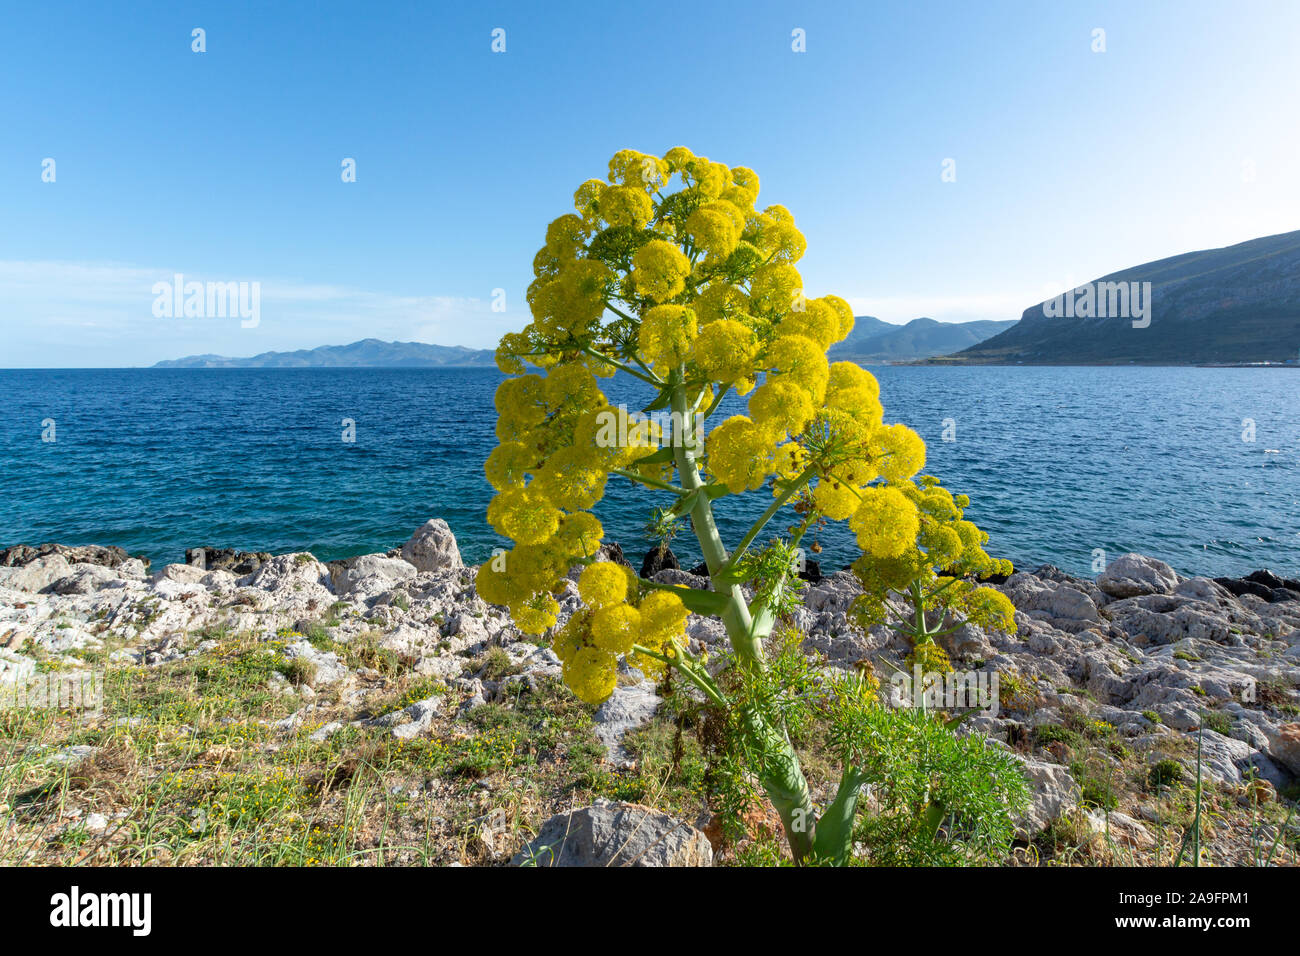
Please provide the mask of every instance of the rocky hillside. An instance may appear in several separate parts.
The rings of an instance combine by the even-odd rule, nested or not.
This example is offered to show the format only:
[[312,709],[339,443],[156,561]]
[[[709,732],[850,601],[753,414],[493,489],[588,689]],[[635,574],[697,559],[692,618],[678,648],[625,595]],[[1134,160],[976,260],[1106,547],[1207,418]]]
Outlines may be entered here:
[[386,342],[376,339],[365,339],[347,345],[329,346],[286,352],[269,351],[248,358],[233,358],[209,354],[199,355],[158,362],[153,368],[303,368],[326,367],[390,368],[419,367],[495,367],[494,354],[491,350],[478,350],[457,346],[444,346],[415,342]]
[[1300,231],[1257,239],[1224,248],[1192,252],[1128,268],[1085,284],[1096,289],[1100,283],[1151,283],[1152,300],[1148,326],[1135,328],[1132,316],[1086,317],[1047,316],[1042,302],[1025,310],[1018,324],[985,341],[939,361],[960,364],[1184,364],[1288,361],[1300,357]]
[[[481,601],[445,522],[432,519],[395,551],[324,564],[308,553],[272,556],[194,549],[187,564],[154,569],[114,548],[10,548],[0,561],[0,862],[195,863],[470,863],[674,865],[773,862],[779,852],[771,815],[756,805],[742,841],[724,840],[709,803],[698,702],[627,671],[613,697],[597,710],[580,705],[560,686],[558,660],[547,645],[520,635],[504,610]],[[1262,576],[1252,582],[1183,578],[1158,560],[1125,554],[1095,580],[1072,578],[1050,567],[1014,574],[1000,586],[1016,605],[1019,634],[1008,637],[967,624],[945,638],[957,669],[999,677],[997,704],[962,727],[1017,755],[1035,791],[1033,807],[1022,821],[1017,862],[1169,863],[1187,824],[1199,741],[1205,799],[1215,812],[1207,831],[1207,858],[1218,864],[1244,864],[1285,825],[1300,767],[1300,581]],[[859,590],[853,576],[841,571],[808,586],[791,622],[824,666],[870,668],[883,677],[901,666],[908,649],[891,630],[858,628],[847,612]],[[88,711],[43,707],[30,696],[82,688],[93,674],[104,703]],[[692,617],[687,630],[696,646],[720,648],[725,636],[717,620]],[[1292,820],[1275,861],[1300,861],[1300,829]],[[836,785],[812,769],[816,800],[828,800]],[[657,577],[702,588],[707,582],[679,569]],[[572,580],[561,598],[563,621],[579,604]]]

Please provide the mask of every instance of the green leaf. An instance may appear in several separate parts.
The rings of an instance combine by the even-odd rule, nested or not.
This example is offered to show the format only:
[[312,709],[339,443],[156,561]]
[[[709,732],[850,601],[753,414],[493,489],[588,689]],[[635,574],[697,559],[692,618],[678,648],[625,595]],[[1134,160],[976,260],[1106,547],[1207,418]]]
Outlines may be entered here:
[[956,716],[944,722],[944,726],[949,729],[955,729],[961,724],[973,716],[981,711],[973,709]]
[[669,591],[677,595],[688,610],[701,615],[711,615],[720,614],[729,606],[730,600],[728,596],[712,591],[701,590],[673,585],[669,586],[651,583],[656,589]]
[[702,489],[696,489],[678,498],[669,510],[670,514],[675,517],[683,516],[692,511],[699,500],[701,495]]
[[922,831],[927,835],[929,840],[933,840],[946,814],[946,810],[942,803],[936,801],[928,805],[922,827]]
[[745,574],[738,569],[724,566],[717,574],[711,575],[711,579],[717,584],[729,585],[736,584],[743,584],[747,579]]
[[636,464],[640,465],[645,464],[662,464],[674,462],[674,449],[670,446],[665,446],[650,455],[636,459]]
[[660,389],[659,395],[649,404],[641,410],[647,413],[656,410],[669,407],[671,403],[672,395],[672,391],[670,387],[665,387]]

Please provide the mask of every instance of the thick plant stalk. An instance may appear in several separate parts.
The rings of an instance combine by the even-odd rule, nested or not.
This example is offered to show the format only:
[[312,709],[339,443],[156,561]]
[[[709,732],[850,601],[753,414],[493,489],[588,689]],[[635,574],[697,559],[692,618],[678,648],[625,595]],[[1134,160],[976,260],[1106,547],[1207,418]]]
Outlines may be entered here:
[[817,821],[814,849],[819,862],[842,867],[847,861],[851,842],[854,819],[864,779],[853,765],[845,768],[835,798]]
[[[794,749],[783,726],[774,726],[754,707],[746,707],[741,716],[752,744],[764,756],[758,778],[782,821],[796,863],[803,863],[813,850],[815,814],[807,782]],[[720,615],[740,666],[762,670],[765,666],[763,642],[769,635],[772,625],[771,614],[761,614],[756,626],[739,585],[715,582],[713,587],[727,598],[727,606]],[[696,450],[687,438],[694,436],[693,410],[688,408],[685,384],[679,383],[672,388],[671,404],[676,428],[672,437],[675,458],[683,490],[688,494],[703,486],[695,461]],[[691,512],[692,524],[711,577],[717,574],[727,562],[727,551],[721,540],[707,495],[700,494]]]

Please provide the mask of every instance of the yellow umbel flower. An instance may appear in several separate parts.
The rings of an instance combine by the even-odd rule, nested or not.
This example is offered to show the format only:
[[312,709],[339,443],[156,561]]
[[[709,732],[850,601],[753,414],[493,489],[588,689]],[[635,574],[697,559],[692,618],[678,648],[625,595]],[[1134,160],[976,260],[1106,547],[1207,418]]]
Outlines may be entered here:
[[503,442],[490,453],[484,465],[485,474],[490,484],[499,491],[524,485],[528,474],[538,467],[540,455],[536,450],[518,441]]
[[614,654],[592,647],[579,648],[563,665],[563,675],[565,682],[578,698],[591,705],[598,705],[608,698],[617,684],[617,660]]
[[914,646],[906,661],[909,670],[919,666],[922,674],[945,674],[954,671],[951,662],[946,652],[932,641],[927,641]]
[[693,304],[701,327],[721,319],[738,319],[746,314],[749,298],[747,294],[738,287],[722,281],[712,281],[698,296]]
[[489,519],[497,518],[493,525],[502,534],[521,544],[540,544],[555,535],[561,515],[560,510],[530,487],[526,488],[510,488],[497,494],[489,508]]
[[747,207],[752,208],[760,190],[759,176],[751,169],[737,166],[731,168],[732,179],[738,189],[744,192],[748,199]]
[[588,224],[579,216],[572,214],[566,214],[553,221],[547,228],[545,251],[555,261],[574,259],[577,251],[585,242],[590,234]]
[[631,650],[640,633],[640,612],[635,608],[627,604],[620,603],[600,608],[594,612],[591,618],[591,634],[594,645],[603,650],[616,654],[625,654]]
[[748,408],[754,424],[764,431],[780,439],[787,435],[796,436],[801,434],[813,417],[814,413],[811,397],[808,392],[793,382],[786,379],[776,379],[757,388],[749,399]]
[[631,278],[637,292],[654,302],[662,303],[674,298],[684,290],[686,278],[691,274],[691,264],[685,254],[673,243],[657,239],[649,242],[638,250],[633,257]]
[[816,301],[824,302],[834,310],[839,319],[840,327],[836,341],[843,341],[853,330],[856,321],[851,307],[847,301],[837,295],[825,295]]
[[609,181],[651,192],[665,185],[670,174],[667,162],[649,154],[634,150],[624,149],[615,154],[609,162]]
[[767,360],[771,370],[768,381],[773,381],[785,379],[804,389],[810,396],[814,403],[819,404],[824,400],[829,374],[829,369],[825,351],[812,340],[800,334],[778,337],[769,348]]
[[760,487],[766,477],[775,470],[775,440],[745,416],[733,416],[714,429],[706,439],[707,461],[710,472],[734,494]]
[[745,224],[744,214],[732,203],[720,199],[697,208],[688,218],[685,225],[686,232],[695,248],[705,252],[710,260],[725,259],[737,247]]
[[852,487],[845,483],[832,479],[821,478],[813,492],[814,503],[819,511],[831,520],[846,520],[854,514],[860,502],[859,493]]
[[880,428],[875,439],[879,443],[880,471],[887,481],[898,482],[912,478],[925,466],[926,452],[924,441],[913,430],[902,424],[894,424]]
[[963,551],[963,545],[960,537],[955,530],[944,524],[931,523],[921,530],[918,541],[919,545],[924,548],[930,565],[937,568],[946,569],[952,566],[960,557]]
[[613,562],[603,561],[591,564],[584,569],[580,576],[578,584],[579,595],[588,608],[599,609],[618,604],[627,598],[628,580],[621,566]]
[[511,579],[502,565],[499,569],[496,562],[490,560],[479,567],[475,575],[475,590],[482,599],[490,604],[505,606],[522,596],[512,585]]
[[859,546],[866,552],[877,557],[898,557],[914,545],[919,529],[919,515],[913,502],[898,489],[885,486],[873,486],[862,490],[860,503],[850,519],[850,529],[855,532]]
[[818,300],[810,300],[803,303],[803,308],[790,312],[782,321],[778,329],[780,335],[803,335],[815,341],[824,353],[839,338],[839,318],[834,309],[825,303]]
[[603,191],[607,188],[607,184],[598,179],[589,179],[576,190],[574,196],[574,207],[585,222],[591,222],[599,218],[599,201]]
[[556,623],[559,608],[555,598],[548,593],[541,593],[524,602],[510,605],[511,616],[521,632],[528,634],[540,634]]
[[698,333],[698,327],[694,311],[687,307],[675,305],[661,305],[650,308],[643,314],[639,335],[639,346],[642,353],[655,366],[665,368],[675,367],[684,361]]
[[693,152],[689,148],[682,146],[671,148],[663,158],[670,172],[678,172],[684,168],[687,164],[695,159]]
[[566,516],[562,519],[554,539],[556,546],[572,559],[581,559],[593,557],[600,548],[603,536],[603,528],[597,518],[589,512],[579,512]]
[[582,646],[588,646],[587,641],[589,626],[589,614],[585,612],[577,612],[572,615],[566,623],[555,635],[552,642],[552,649],[562,663],[568,661]]
[[830,364],[826,400],[827,407],[843,410],[855,416],[878,423],[880,419],[879,385],[874,376],[854,363],[846,361]]
[[598,206],[600,216],[611,226],[621,226],[639,229],[645,226],[653,216],[653,203],[650,196],[641,188],[634,186],[609,186],[601,193]]
[[681,172],[683,179],[693,190],[710,199],[719,197],[731,181],[731,171],[725,164],[712,162],[705,157],[695,157],[684,164]]
[[783,316],[796,306],[803,287],[802,278],[795,267],[787,263],[771,263],[756,270],[751,280],[750,291],[750,304],[755,313],[776,317]]
[[571,446],[560,450],[551,455],[538,473],[532,488],[556,506],[568,511],[584,511],[593,507],[603,496],[608,474],[602,469],[591,468],[579,450]]
[[691,356],[695,364],[712,379],[721,382],[733,382],[752,377],[754,370],[754,364],[760,345],[752,329],[738,321],[727,319],[718,319],[703,327],[695,340]]
[[640,603],[640,635],[638,640],[642,645],[651,649],[658,650],[666,643],[684,634],[688,611],[678,596],[670,591],[662,590],[651,590]]

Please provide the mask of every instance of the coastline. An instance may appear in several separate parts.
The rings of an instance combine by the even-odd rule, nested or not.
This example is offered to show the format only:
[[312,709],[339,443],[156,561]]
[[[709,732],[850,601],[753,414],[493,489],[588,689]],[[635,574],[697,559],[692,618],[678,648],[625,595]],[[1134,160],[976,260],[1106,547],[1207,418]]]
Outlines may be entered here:
[[[630,780],[659,766],[653,742],[671,730],[680,703],[635,671],[625,674],[611,699],[595,710],[577,704],[559,683],[560,667],[546,637],[530,638],[518,632],[505,609],[483,603],[446,523],[434,518],[398,549],[325,564],[306,552],[273,555],[212,551],[213,567],[177,563],[154,569],[113,549],[6,553],[16,566],[0,568],[0,689],[97,674],[111,692],[100,713],[67,714],[52,724],[64,737],[27,744],[32,765],[57,758],[90,767],[163,716],[140,712],[138,701],[154,686],[190,687],[176,702],[200,727],[236,717],[256,747],[240,759],[265,761],[288,748],[402,748],[405,753],[439,754],[488,745],[505,748],[496,771],[507,774],[521,744],[498,738],[503,721],[553,740],[555,716],[597,761],[553,742],[528,821],[530,831],[572,804],[573,779]],[[1300,793],[1300,595],[1233,591],[1208,578],[1183,576],[1156,559],[1130,554],[1119,557],[1095,580],[1074,577],[1049,566],[1015,573],[996,585],[1016,606],[1017,635],[1004,635],[965,624],[941,640],[955,667],[999,688],[993,703],[962,727],[1015,754],[1033,787],[1035,804],[1021,824],[1023,840],[1038,847],[1068,837],[1092,846],[1101,832],[1119,834],[1132,858],[1155,857],[1168,809],[1147,781],[1154,771],[1194,775],[1198,739],[1206,783],[1227,807],[1245,793],[1278,806],[1277,795]],[[866,670],[888,685],[909,651],[891,630],[858,627],[850,610],[859,590],[853,575],[840,571],[808,583],[789,623],[801,633],[804,651],[830,667]],[[431,851],[440,862],[504,862],[521,849],[526,835],[513,829],[466,845],[467,820],[450,805],[479,790],[456,772],[434,791],[420,791],[446,820]],[[694,649],[723,661],[726,641],[719,621],[692,615],[687,630]],[[687,793],[659,796],[658,810],[708,829],[708,817]],[[1217,859],[1241,861],[1248,851],[1239,832],[1227,829],[1214,840]],[[574,573],[558,595],[562,622],[579,607]],[[704,587],[708,581],[670,568],[654,575],[661,582]],[[59,859],[59,843],[37,841],[44,859]],[[45,820],[50,833],[65,833],[77,822]],[[237,697],[249,709],[223,717]],[[1111,762],[1107,785],[1094,761]],[[895,595],[895,611],[906,615],[908,605]],[[723,863],[736,848],[717,850]]]

